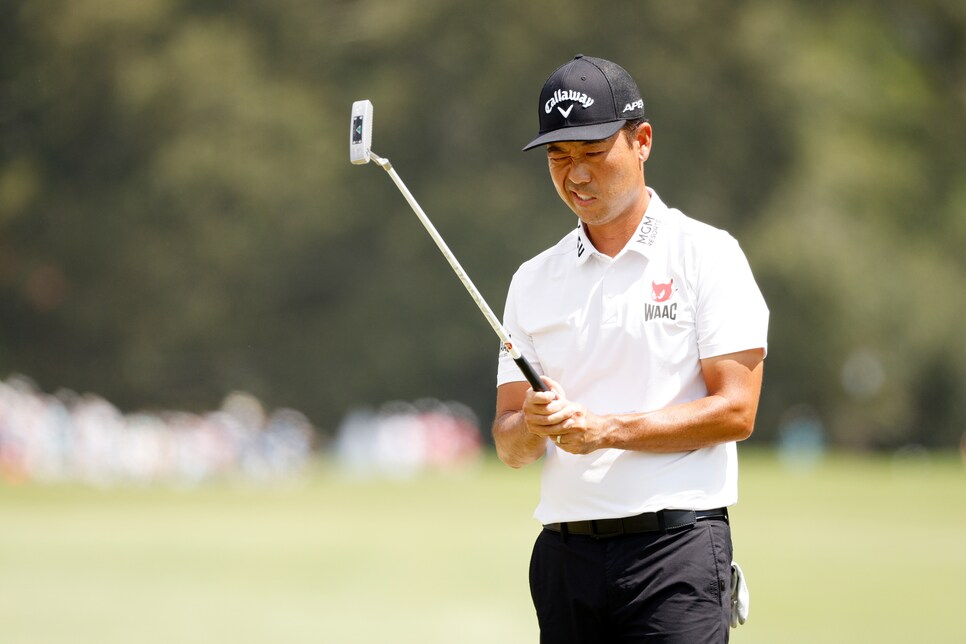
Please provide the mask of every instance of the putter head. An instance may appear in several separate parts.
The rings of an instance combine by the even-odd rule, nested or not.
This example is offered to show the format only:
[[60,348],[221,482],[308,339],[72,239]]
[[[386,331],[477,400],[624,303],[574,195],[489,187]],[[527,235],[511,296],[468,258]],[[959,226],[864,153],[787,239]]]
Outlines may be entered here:
[[373,104],[368,100],[361,100],[353,102],[350,123],[350,160],[352,164],[367,164],[370,160],[370,153],[372,134]]

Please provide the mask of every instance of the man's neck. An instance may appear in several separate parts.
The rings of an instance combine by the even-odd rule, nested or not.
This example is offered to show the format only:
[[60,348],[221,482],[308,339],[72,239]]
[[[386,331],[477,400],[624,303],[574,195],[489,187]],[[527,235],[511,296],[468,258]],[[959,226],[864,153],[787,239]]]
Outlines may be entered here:
[[622,251],[638,228],[649,205],[651,196],[646,187],[641,197],[635,204],[633,208],[629,209],[627,215],[609,223],[601,225],[584,224],[589,240],[597,251],[612,258]]

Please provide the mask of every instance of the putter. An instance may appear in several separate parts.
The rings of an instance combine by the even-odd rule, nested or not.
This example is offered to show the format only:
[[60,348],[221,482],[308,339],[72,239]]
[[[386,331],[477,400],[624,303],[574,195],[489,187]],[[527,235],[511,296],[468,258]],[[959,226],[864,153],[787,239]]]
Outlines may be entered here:
[[371,151],[373,119],[373,105],[368,99],[353,102],[350,123],[350,160],[352,164],[361,165],[373,161],[387,172],[440,250],[500,340],[503,347],[510,355],[530,384],[534,391],[547,391],[548,389],[525,357],[513,343],[509,334],[495,315],[423,210],[412,195],[388,160],[377,155]]

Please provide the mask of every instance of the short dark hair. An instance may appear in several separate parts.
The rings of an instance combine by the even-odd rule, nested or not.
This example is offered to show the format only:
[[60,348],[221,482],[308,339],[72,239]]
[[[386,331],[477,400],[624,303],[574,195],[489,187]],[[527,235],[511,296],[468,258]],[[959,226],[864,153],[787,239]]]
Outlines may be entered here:
[[638,119],[627,120],[622,129],[626,137],[630,140],[635,136],[637,131],[641,124],[647,122],[647,118],[642,118]]

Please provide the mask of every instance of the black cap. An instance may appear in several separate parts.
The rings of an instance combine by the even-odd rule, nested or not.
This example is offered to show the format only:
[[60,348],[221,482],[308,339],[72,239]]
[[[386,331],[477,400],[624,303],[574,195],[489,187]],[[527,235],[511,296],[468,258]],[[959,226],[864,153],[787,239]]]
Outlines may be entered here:
[[616,133],[629,120],[644,119],[644,103],[635,81],[620,65],[604,59],[578,55],[574,59],[555,70],[546,81],[540,95],[539,114],[540,134],[523,149],[527,150],[544,144],[561,141],[590,141],[606,139]]

